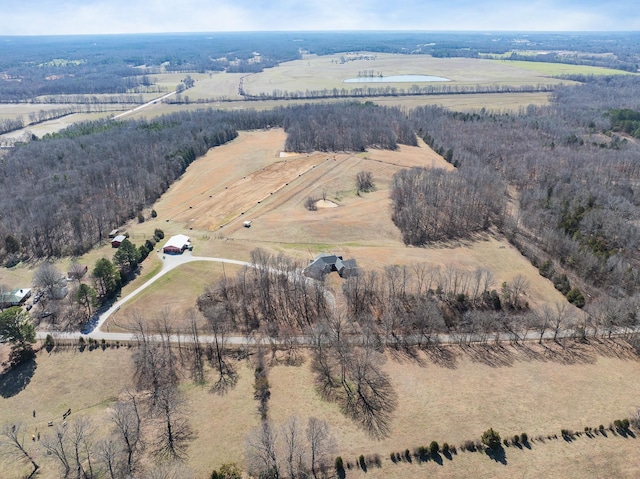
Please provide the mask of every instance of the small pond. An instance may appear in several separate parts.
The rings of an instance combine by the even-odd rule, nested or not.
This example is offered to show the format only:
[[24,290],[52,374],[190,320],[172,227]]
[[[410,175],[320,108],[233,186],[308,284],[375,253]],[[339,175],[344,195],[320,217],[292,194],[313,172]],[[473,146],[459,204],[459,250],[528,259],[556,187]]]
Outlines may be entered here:
[[435,82],[447,82],[452,80],[443,77],[424,75],[397,75],[393,76],[388,76],[380,77],[376,76],[372,77],[361,77],[345,79],[343,83],[397,83],[402,82],[406,83]]

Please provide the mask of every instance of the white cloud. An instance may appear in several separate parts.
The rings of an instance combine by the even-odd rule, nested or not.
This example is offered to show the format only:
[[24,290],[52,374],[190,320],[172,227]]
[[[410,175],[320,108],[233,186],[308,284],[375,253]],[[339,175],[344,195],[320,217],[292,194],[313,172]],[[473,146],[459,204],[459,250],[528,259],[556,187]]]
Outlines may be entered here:
[[70,0],[62,1],[40,0],[7,0],[0,20],[0,34],[66,34],[218,31],[277,30],[570,30],[640,30],[640,15],[631,0],[618,1],[614,6],[591,0],[579,2],[575,0],[530,0],[526,2],[515,2],[511,0],[398,0],[392,1],[384,0],[270,0]]

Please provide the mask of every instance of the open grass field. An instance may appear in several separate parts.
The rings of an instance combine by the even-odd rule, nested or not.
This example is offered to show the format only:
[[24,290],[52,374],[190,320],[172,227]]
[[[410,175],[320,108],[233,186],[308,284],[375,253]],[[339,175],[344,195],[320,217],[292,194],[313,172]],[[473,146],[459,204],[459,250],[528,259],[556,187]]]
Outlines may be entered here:
[[621,70],[598,67],[583,65],[577,65],[543,62],[531,62],[515,60],[492,60],[500,64],[530,71],[547,76],[553,76],[574,74],[593,75],[635,75],[635,74]]
[[[170,312],[171,322],[173,329],[187,333],[189,326],[187,313],[188,309],[196,309],[196,301],[207,285],[211,284],[220,279],[223,275],[234,276],[241,267],[237,265],[207,262],[195,262],[185,264],[166,274],[147,289],[121,307],[119,311],[109,318],[103,329],[110,331],[125,331],[130,330],[129,324],[136,313],[145,317],[152,315],[148,319],[153,320],[153,313],[159,313],[159,307]],[[133,285],[130,289],[135,289]]]
[[[361,97],[359,101],[370,101],[383,106],[398,106],[408,108],[414,108],[420,106],[437,105],[457,111],[471,111],[483,109],[499,113],[508,112],[515,112],[529,105],[549,105],[549,93],[502,93],[500,94],[479,94],[390,97]],[[206,108],[211,108],[217,110],[232,110],[247,109],[264,110],[301,104],[344,102],[344,99],[333,99],[329,98],[320,100],[253,100],[217,101],[205,103],[173,104],[162,103],[153,105],[128,116],[128,118],[152,118],[180,111],[191,111]],[[191,99],[191,89],[184,94]]]
[[478,439],[486,429],[493,426],[504,438],[526,432],[529,438],[557,434],[564,428],[580,431],[586,426],[596,427],[603,422],[607,426],[616,418],[629,416],[635,409],[640,388],[634,378],[640,371],[639,359],[622,350],[581,346],[569,352],[555,346],[556,358],[536,345],[524,352],[508,348],[492,353],[480,350],[462,352],[454,347],[452,362],[439,365],[421,354],[417,361],[389,359],[385,367],[398,393],[399,403],[393,419],[391,436],[381,441],[374,440],[341,414],[337,405],[321,401],[312,386],[313,378],[308,364],[298,367],[276,366],[270,372],[271,391],[270,416],[277,424],[293,414],[303,418],[314,416],[325,419],[331,424],[338,443],[338,454],[353,463],[360,454],[380,454],[383,460],[383,469],[370,468],[368,473],[353,477],[437,477],[582,477],[589,473],[596,477],[636,477],[640,472],[637,448],[639,439],[614,437],[590,439],[583,436],[571,444],[561,440],[533,441],[531,449],[506,448],[506,467],[479,453],[460,453],[442,466],[431,463],[420,466],[396,466],[389,459],[390,453],[427,445],[434,440],[458,446],[467,439]]
[[514,86],[558,83],[558,80],[552,79],[543,73],[530,70],[498,61],[478,59],[450,58],[441,59],[423,55],[402,55],[377,53],[368,55],[376,58],[372,60],[357,60],[341,63],[341,57],[350,58],[347,54],[320,56],[310,55],[303,59],[284,63],[279,66],[245,78],[244,83],[245,91],[249,94],[271,93],[275,90],[291,91],[319,90],[336,88],[349,90],[364,86],[392,86],[409,88],[412,83],[391,83],[353,84],[343,83],[344,80],[357,77],[360,71],[373,71],[384,76],[399,75],[427,75],[443,77],[452,80],[445,85],[510,85]]
[[[353,463],[360,454],[381,454],[383,468],[370,468],[366,475],[356,470],[348,471],[346,477],[432,477],[451,478],[482,477],[609,477],[632,478],[639,474],[638,438],[613,436],[589,438],[582,436],[572,442],[556,439],[540,441],[537,436],[559,435],[562,428],[580,431],[586,426],[596,427],[630,415],[638,404],[640,385],[634,378],[640,373],[640,361],[624,348],[610,343],[579,345],[568,343],[566,349],[550,343],[547,350],[535,344],[526,349],[509,346],[496,350],[450,348],[445,362],[420,352],[414,359],[389,354],[385,366],[400,399],[391,424],[391,436],[381,441],[373,440],[353,422],[342,415],[337,405],[321,400],[315,391],[309,360],[298,366],[273,365],[268,373],[271,392],[269,415],[275,424],[281,424],[292,414],[303,420],[311,416],[328,420],[337,442],[336,454]],[[38,354],[30,383],[21,391],[8,398],[3,384],[0,400],[0,425],[20,420],[27,424],[29,431],[47,433],[47,421],[61,421],[61,414],[70,407],[75,415],[86,414],[104,426],[98,429],[98,434],[105,433],[105,411],[132,380],[131,350],[122,348],[79,352],[75,350]],[[248,362],[235,363],[240,376],[237,385],[222,396],[211,394],[207,387],[192,386],[186,377],[183,389],[188,399],[189,418],[196,435],[189,448],[187,464],[202,479],[207,478],[212,469],[225,462],[243,463],[244,440],[249,431],[258,424],[257,402],[253,397],[253,371]],[[531,449],[505,448],[506,466],[480,453],[458,452],[451,461],[443,457],[443,464],[392,464],[388,454],[428,444],[433,440],[458,446],[467,439],[477,439],[491,426],[504,437],[526,432],[531,440]],[[0,459],[4,479],[18,479],[21,471]],[[56,478],[52,463],[43,460],[42,478]],[[209,381],[216,378],[209,370]]]

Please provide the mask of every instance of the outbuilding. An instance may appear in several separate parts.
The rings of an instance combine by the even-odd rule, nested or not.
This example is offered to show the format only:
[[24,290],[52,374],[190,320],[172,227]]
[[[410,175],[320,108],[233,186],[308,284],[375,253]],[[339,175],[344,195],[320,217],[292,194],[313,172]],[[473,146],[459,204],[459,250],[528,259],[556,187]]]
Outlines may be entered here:
[[163,247],[163,253],[170,254],[181,254],[187,249],[191,248],[190,238],[185,235],[180,234],[171,237]]
[[117,235],[111,242],[112,249],[113,248],[119,248],[121,244],[126,238],[126,236],[124,235]]

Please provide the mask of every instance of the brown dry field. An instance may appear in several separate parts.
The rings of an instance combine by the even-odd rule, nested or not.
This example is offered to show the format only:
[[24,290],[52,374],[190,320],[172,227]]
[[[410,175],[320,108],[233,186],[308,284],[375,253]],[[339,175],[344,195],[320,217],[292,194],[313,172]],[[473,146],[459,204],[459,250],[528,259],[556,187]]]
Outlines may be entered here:
[[[498,113],[509,112],[515,112],[532,104],[541,106],[549,104],[549,93],[505,93],[501,94],[436,95],[428,96],[394,97],[367,97],[359,98],[360,101],[370,101],[383,106],[398,106],[406,108],[414,108],[419,106],[436,105],[458,111],[471,111],[484,109]],[[301,104],[345,102],[345,99],[324,99],[322,100],[274,100],[217,102],[182,104],[170,104],[164,103],[156,104],[132,114],[127,118],[145,118],[149,119],[180,111],[193,111],[205,108],[211,108],[217,110],[240,110],[244,109],[267,110],[275,108]]]
[[563,440],[533,441],[531,451],[506,448],[507,467],[482,454],[460,453],[451,462],[444,459],[444,468],[432,463],[419,466],[395,466],[389,459],[390,453],[427,445],[434,440],[458,446],[467,439],[478,439],[486,429],[493,426],[504,438],[525,432],[531,437],[559,434],[562,428],[580,431],[586,426],[596,427],[630,415],[637,408],[640,385],[634,379],[640,371],[638,358],[620,349],[607,352],[608,346],[594,349],[589,346],[576,347],[570,352],[553,347],[559,354],[554,360],[535,345],[527,355],[508,347],[498,353],[460,352],[454,347],[455,362],[440,366],[422,354],[417,360],[391,359],[385,365],[400,399],[391,424],[391,437],[377,442],[341,414],[337,405],[321,401],[312,386],[312,375],[308,362],[301,367],[278,366],[270,369],[269,378],[271,385],[270,418],[280,424],[293,414],[303,418],[314,416],[325,419],[330,423],[338,444],[337,454],[353,463],[360,454],[380,454],[383,460],[383,469],[371,468],[366,475],[360,473],[357,477],[441,477],[576,477],[638,477],[640,470],[637,439],[612,437],[592,439],[581,437],[571,444]]
[[[38,353],[35,372],[24,390],[10,397],[5,397],[3,384],[3,394],[0,398],[0,425],[22,422],[26,427],[25,446],[32,448],[31,435],[39,432],[43,435],[52,430],[46,426],[49,420],[58,425],[62,422],[62,414],[70,407],[72,411],[71,420],[77,416],[86,415],[98,424],[106,426],[106,412],[109,405],[115,400],[122,390],[130,384],[133,371],[130,359],[130,352],[125,348],[79,352],[78,350],[48,353],[43,350]],[[8,479],[24,477],[29,468],[20,468],[0,454],[0,468],[2,477]],[[53,462],[43,460],[39,462],[43,468],[38,476],[46,479],[59,477],[56,466]],[[41,452],[37,443],[35,449]],[[31,416],[35,409],[36,417]]]
[[[474,241],[460,242],[426,248],[408,248],[402,243],[400,234],[391,220],[389,185],[393,174],[401,168],[415,166],[452,168],[423,143],[416,147],[401,146],[398,152],[374,150],[358,154],[312,154],[279,156],[284,147],[285,135],[280,129],[268,131],[241,132],[236,140],[214,149],[191,165],[187,171],[155,205],[159,217],[141,224],[131,224],[129,230],[134,238],[158,227],[170,234],[181,233],[191,235],[195,246],[194,254],[247,260],[251,249],[259,246],[274,252],[284,252],[305,262],[320,251],[330,251],[356,258],[363,267],[379,269],[391,264],[409,265],[420,262],[436,265],[449,265],[468,270],[486,266],[494,271],[496,286],[520,273],[530,281],[527,300],[534,306],[564,301],[561,294],[516,250],[504,240],[485,235]],[[355,189],[355,174],[362,169],[372,171],[377,188],[375,192],[357,196]],[[311,212],[304,208],[304,202],[309,195],[320,199],[323,193],[340,206]],[[251,228],[243,228],[244,220],[252,220]]]
[[[309,360],[298,366],[272,365],[269,371],[271,390],[269,414],[274,423],[280,424],[293,414],[302,419],[312,416],[327,419],[337,440],[337,454],[352,462],[361,454],[381,454],[383,468],[371,468],[366,475],[350,470],[346,477],[480,477],[637,477],[640,472],[637,438],[625,439],[611,435],[589,439],[583,436],[570,443],[560,440],[532,441],[531,450],[506,449],[506,467],[479,453],[459,453],[441,466],[434,464],[393,465],[388,458],[390,453],[427,445],[433,440],[459,446],[465,439],[478,439],[484,430],[492,426],[504,437],[527,432],[530,438],[558,434],[562,428],[581,430],[586,426],[596,427],[630,415],[638,404],[640,383],[634,380],[640,372],[639,359],[618,345],[594,344],[588,345],[567,344],[567,350],[549,343],[552,353],[532,344],[529,351],[507,346],[498,351],[450,349],[449,361],[442,362],[420,353],[416,359],[389,355],[385,366],[400,399],[391,423],[391,436],[381,441],[373,440],[353,422],[341,414],[337,405],[321,400],[315,391]],[[70,419],[85,413],[97,422],[99,434],[107,429],[105,410],[132,381],[131,350],[117,349],[38,353],[35,373],[25,389],[10,398],[0,397],[0,424],[22,421],[26,423],[28,434],[47,431],[47,420],[61,421],[61,414],[69,407],[73,412]],[[257,403],[253,398],[253,371],[248,362],[236,363],[239,375],[237,386],[222,396],[211,394],[207,388],[191,385],[186,377],[183,389],[188,399],[189,419],[197,435],[189,447],[188,465],[203,479],[223,462],[243,462],[244,438],[259,422]],[[0,458],[6,479],[18,478],[23,471]],[[53,464],[47,461],[40,477],[56,478]],[[209,381],[215,380],[215,374],[208,370]]]
[[[118,311],[109,318],[102,330],[115,332],[122,331],[129,331],[133,328],[132,321],[135,316],[139,315],[153,321],[157,315],[165,310],[169,313],[172,328],[176,331],[187,333],[189,329],[187,310],[196,309],[196,301],[207,285],[211,284],[220,279],[223,275],[234,276],[241,267],[236,265],[208,262],[193,262],[182,265],[165,275],[148,288],[121,307]],[[136,289],[136,285],[129,289]]]

